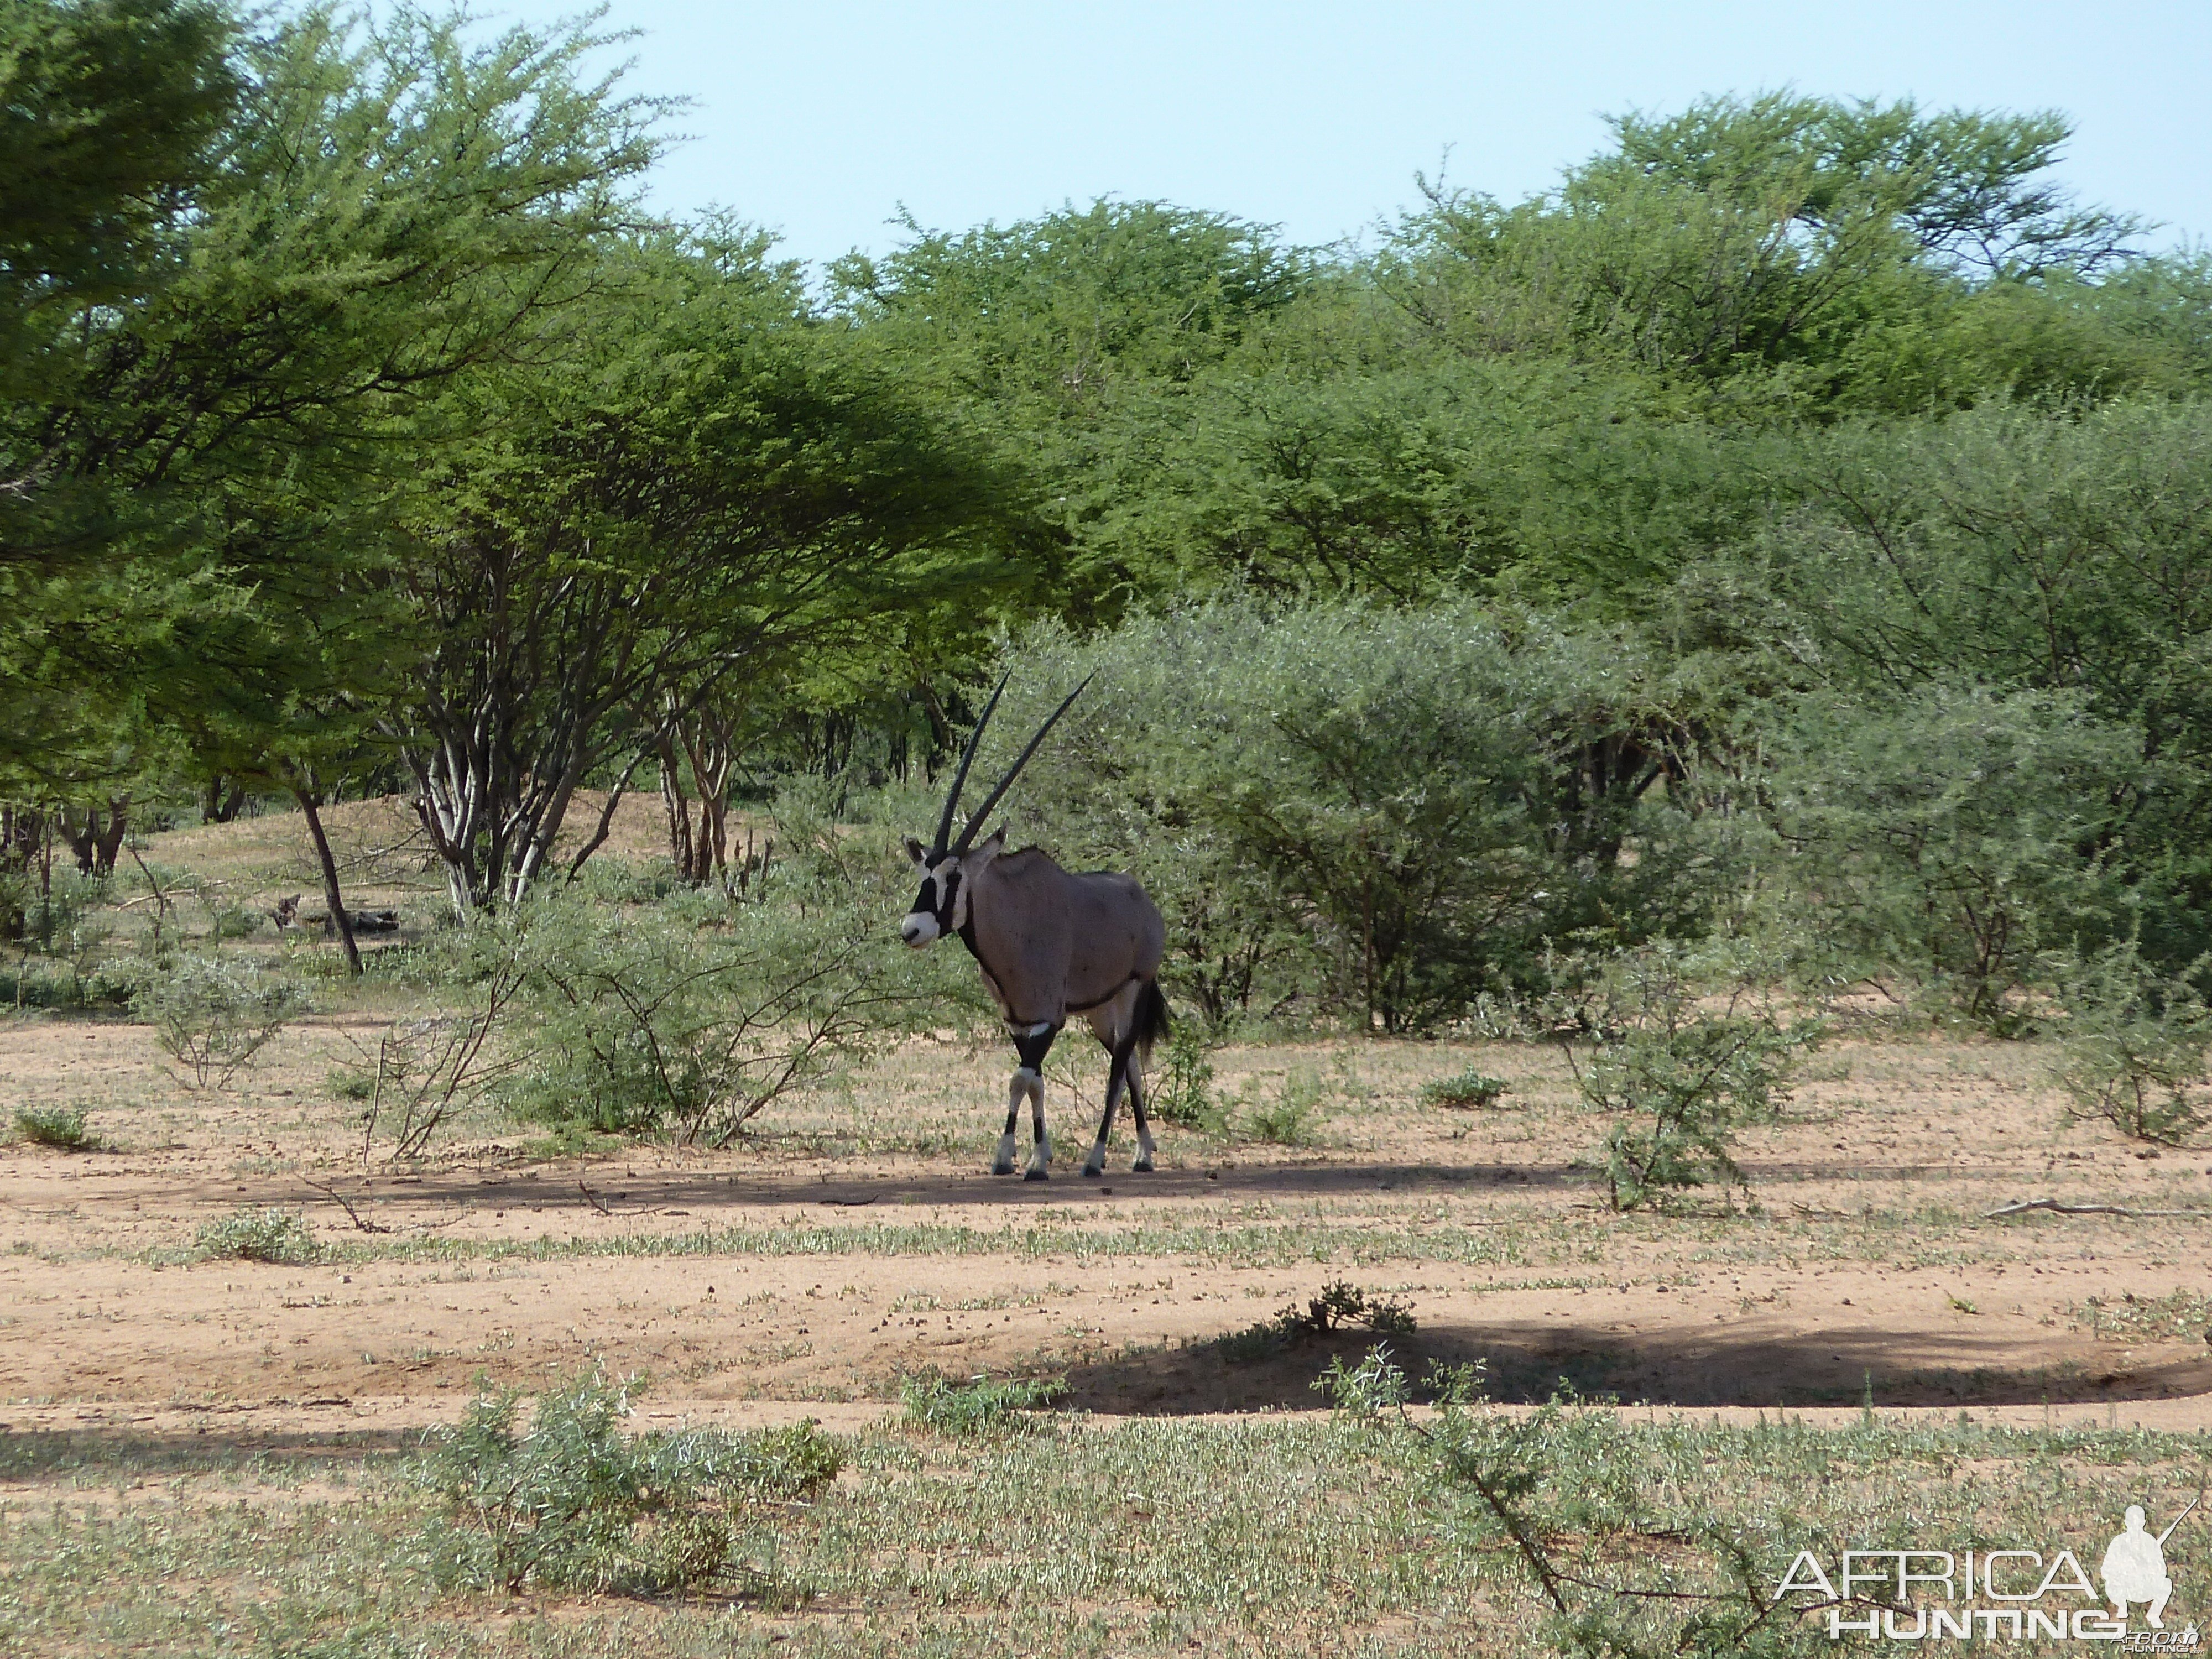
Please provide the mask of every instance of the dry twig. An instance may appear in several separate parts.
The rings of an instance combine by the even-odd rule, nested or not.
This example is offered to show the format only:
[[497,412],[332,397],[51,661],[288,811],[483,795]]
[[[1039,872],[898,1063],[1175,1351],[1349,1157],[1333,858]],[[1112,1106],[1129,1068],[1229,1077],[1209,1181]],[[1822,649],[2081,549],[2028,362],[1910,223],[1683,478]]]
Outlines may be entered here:
[[2070,1204],[2050,1197],[2010,1203],[1984,1213],[1983,1219],[2002,1218],[2032,1212],[2046,1212],[2065,1215],[2085,1214],[2106,1214],[2129,1218],[2145,1217],[2187,1217],[2212,1215],[2212,1211],[2188,1208],[2136,1209],[2112,1204]]
[[389,1227],[369,1220],[363,1217],[351,1202],[332,1187],[309,1179],[306,1184],[321,1192],[336,1202],[343,1209],[357,1230],[369,1234],[389,1234],[392,1230]]
[[664,1206],[646,1206],[619,1212],[610,1208],[580,1178],[577,1184],[580,1191],[592,1207],[600,1214],[617,1218],[630,1216],[654,1213]]

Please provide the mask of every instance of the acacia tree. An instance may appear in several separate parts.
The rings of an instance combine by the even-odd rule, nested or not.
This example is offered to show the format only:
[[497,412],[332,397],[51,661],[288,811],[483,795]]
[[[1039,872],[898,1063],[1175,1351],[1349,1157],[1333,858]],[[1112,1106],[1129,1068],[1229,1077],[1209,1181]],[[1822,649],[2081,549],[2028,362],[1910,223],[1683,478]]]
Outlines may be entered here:
[[807,315],[793,271],[765,264],[763,241],[654,240],[605,251],[615,274],[559,372],[488,378],[456,390],[456,419],[484,435],[428,480],[389,577],[410,615],[405,692],[389,706],[388,727],[416,780],[418,810],[459,915],[518,898],[549,866],[580,789],[597,779],[611,784],[597,826],[568,862],[572,872],[600,844],[628,779],[708,698],[788,664],[801,647],[838,640],[961,585],[983,586],[1020,568],[994,475]]
[[[318,6],[271,22],[192,0],[64,0],[11,9],[4,24],[7,119],[0,120],[0,290],[8,398],[0,429],[0,777],[42,799],[96,791],[104,801],[145,763],[143,738],[172,727],[205,766],[290,792],[309,806],[331,766],[358,749],[362,713],[389,650],[374,570],[396,484],[447,437],[434,424],[438,388],[484,364],[538,361],[562,346],[558,321],[599,275],[595,240],[635,217],[624,183],[651,160],[658,106],[578,76],[591,33],[517,30],[472,45],[460,21],[406,12],[373,27]],[[345,932],[334,860],[314,813],[308,814],[333,920]]]

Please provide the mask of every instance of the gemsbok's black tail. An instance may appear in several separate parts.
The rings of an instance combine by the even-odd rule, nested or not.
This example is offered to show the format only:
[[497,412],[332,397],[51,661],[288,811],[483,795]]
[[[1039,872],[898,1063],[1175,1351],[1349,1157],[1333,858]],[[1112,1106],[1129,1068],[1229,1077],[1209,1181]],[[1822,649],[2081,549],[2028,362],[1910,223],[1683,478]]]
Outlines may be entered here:
[[1170,1019],[1167,1002],[1157,981],[1146,982],[1140,993],[1134,1012],[1134,1034],[1137,1049],[1148,1057],[1156,1041],[1168,1037],[1170,1032]]

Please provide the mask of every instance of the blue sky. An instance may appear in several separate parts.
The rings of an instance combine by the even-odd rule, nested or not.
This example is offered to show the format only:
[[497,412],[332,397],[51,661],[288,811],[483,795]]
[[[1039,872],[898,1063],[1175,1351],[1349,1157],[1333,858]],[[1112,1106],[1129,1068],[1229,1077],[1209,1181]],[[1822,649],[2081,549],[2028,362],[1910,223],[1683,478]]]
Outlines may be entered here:
[[[1829,96],[1912,96],[1928,106],[2065,110],[2077,126],[2063,173],[2084,198],[2166,222],[2161,244],[2212,234],[2212,4],[1863,3],[1811,8],[1762,3],[1245,4],[889,3],[821,0],[805,5],[613,0],[606,26],[638,29],[631,87],[693,100],[675,127],[693,136],[666,159],[651,185],[655,206],[682,213],[718,204],[781,234],[787,254],[818,262],[856,246],[881,250],[901,239],[887,222],[902,203],[926,226],[956,228],[1097,198],[1159,198],[1279,225],[1292,241],[1327,244],[1414,201],[1413,175],[1447,163],[1450,182],[1514,199],[1541,189],[1604,142],[1603,114],[1628,108],[1672,112],[1703,94],[1785,87]],[[539,0],[479,0],[488,19],[544,22],[578,9]]]

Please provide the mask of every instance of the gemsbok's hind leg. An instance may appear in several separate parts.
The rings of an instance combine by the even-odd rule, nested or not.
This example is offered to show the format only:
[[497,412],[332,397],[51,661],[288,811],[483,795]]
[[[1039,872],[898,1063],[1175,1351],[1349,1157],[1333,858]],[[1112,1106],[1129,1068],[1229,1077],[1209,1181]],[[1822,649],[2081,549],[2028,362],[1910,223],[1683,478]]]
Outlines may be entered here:
[[1145,1103],[1141,1053],[1133,1053],[1126,1067],[1126,1078],[1139,1151],[1132,1165],[1132,1173],[1152,1172],[1154,1169],[1155,1142],[1149,1128]]
[[1133,1037],[1126,1037],[1113,1051],[1104,1106],[1097,1138],[1081,1171],[1085,1176],[1096,1178],[1103,1174],[1110,1127],[1121,1095],[1129,1076],[1134,1046]]
[[1133,1075],[1135,1044],[1135,1012],[1141,987],[1133,983],[1091,1014],[1088,1020],[1096,1036],[1111,1057],[1103,1109],[1097,1137],[1081,1172],[1094,1178],[1103,1175],[1111,1125],[1122,1094]]
[[994,1175],[1009,1175],[1013,1172],[1018,1109],[1026,1097],[1032,1107],[1034,1145],[1024,1179],[1033,1181],[1048,1180],[1051,1146],[1045,1123],[1042,1065],[1058,1032],[1058,1027],[1042,1022],[1027,1027],[1011,1027],[1020,1061],[1011,1079],[1008,1111],[992,1168]]

